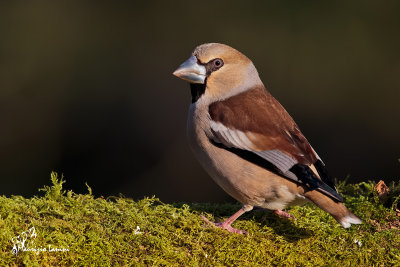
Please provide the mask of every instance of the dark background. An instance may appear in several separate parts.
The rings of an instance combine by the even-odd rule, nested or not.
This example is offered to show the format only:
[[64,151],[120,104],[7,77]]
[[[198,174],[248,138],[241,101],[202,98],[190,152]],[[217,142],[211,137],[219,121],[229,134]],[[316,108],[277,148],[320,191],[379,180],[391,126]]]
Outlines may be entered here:
[[0,3],[0,194],[37,195],[37,189],[48,183],[51,170],[63,173],[67,181],[66,188],[79,192],[86,192],[85,181],[89,184],[97,196],[122,194],[134,198],[155,195],[165,201],[219,201],[229,199],[205,173],[190,152],[186,139],[186,118],[190,97],[188,84],[171,75],[175,68],[188,57],[194,47],[205,42],[220,42],[233,46],[253,60],[266,86],[292,115],[310,142],[327,164],[331,174],[341,180],[348,176],[350,181],[377,180],[398,181],[400,168],[399,109],[400,87],[400,1],[272,1],[264,3],[260,1],[143,1],[139,4],[113,1],[109,3],[93,2],[32,1],[32,2]]

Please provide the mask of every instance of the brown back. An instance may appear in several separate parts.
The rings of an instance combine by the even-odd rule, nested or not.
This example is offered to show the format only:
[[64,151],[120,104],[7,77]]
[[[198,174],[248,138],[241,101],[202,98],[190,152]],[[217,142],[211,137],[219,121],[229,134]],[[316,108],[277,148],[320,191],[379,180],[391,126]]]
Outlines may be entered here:
[[209,113],[212,119],[225,125],[226,127],[239,130],[245,133],[252,133],[248,136],[260,151],[277,149],[288,154],[294,158],[301,164],[312,165],[317,159],[310,145],[299,129],[297,125],[291,117],[278,101],[262,86],[258,86],[224,100],[212,103],[209,107]]

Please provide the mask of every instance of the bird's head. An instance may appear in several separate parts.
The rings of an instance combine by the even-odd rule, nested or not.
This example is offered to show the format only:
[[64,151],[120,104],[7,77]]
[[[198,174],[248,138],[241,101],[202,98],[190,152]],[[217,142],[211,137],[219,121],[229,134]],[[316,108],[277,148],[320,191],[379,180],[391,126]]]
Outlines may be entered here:
[[209,43],[198,46],[194,49],[190,57],[175,70],[174,75],[193,84],[204,85],[205,93],[215,99],[223,99],[235,94],[254,87],[262,83],[254,66],[250,59],[232,47],[223,44],[215,43]]

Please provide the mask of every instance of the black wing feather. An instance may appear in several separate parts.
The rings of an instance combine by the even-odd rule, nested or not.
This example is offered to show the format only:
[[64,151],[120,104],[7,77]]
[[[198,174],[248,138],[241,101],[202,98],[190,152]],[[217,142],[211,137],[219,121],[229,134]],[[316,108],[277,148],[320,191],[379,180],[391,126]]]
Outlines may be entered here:
[[[318,171],[318,167],[316,167],[321,179],[326,179],[321,181],[313,172],[308,165],[296,164],[289,170],[294,173],[299,180],[294,182],[299,182],[307,186],[311,190],[316,190],[320,191],[335,200],[343,203],[343,198],[339,194],[334,188],[333,181],[329,180],[326,180],[327,174],[325,170],[326,175],[321,175],[320,171]],[[250,151],[244,150],[237,148],[229,148],[220,143],[218,143],[210,139],[211,143],[218,147],[225,149],[250,162],[251,162],[276,174],[287,178],[278,168],[271,163],[265,159],[261,157]],[[328,181],[329,185],[324,181]]]
[[333,180],[329,174],[328,173],[324,163],[320,160],[318,159],[314,164],[315,167],[317,171],[323,182],[327,184],[329,186],[337,191]]
[[[300,164],[296,164],[289,170],[293,173],[298,177],[300,181],[301,181],[311,189],[309,190],[316,190],[316,189],[323,192],[335,200],[341,202],[343,202],[343,197],[339,195],[334,186],[333,184],[333,188],[324,181],[321,181],[314,173],[310,168],[309,166]],[[318,170],[317,168],[318,173],[321,175]]]

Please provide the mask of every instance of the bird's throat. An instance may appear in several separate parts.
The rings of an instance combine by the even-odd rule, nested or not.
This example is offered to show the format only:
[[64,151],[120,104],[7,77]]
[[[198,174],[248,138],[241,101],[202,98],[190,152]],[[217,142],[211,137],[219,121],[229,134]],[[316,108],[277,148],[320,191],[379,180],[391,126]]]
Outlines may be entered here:
[[206,84],[197,84],[191,83],[190,86],[192,99],[192,103],[195,103],[204,93],[206,88]]

